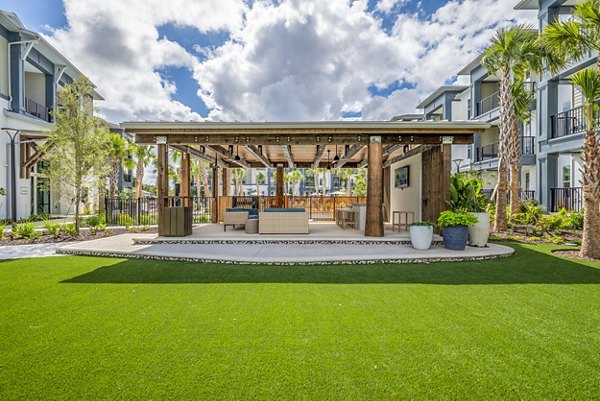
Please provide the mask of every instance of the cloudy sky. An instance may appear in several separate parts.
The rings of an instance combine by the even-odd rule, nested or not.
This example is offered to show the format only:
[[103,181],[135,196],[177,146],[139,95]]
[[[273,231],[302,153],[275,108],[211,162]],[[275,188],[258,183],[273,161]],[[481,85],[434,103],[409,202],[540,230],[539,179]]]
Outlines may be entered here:
[[397,114],[414,112],[417,103],[441,85],[465,82],[455,74],[484,48],[496,29],[519,22],[535,22],[535,12],[517,12],[513,10],[516,0],[145,0],[0,0],[0,8],[16,12],[28,28],[42,33],[80,69],[90,77],[106,100],[98,104],[101,114],[110,121],[141,120],[289,121],[359,118],[367,120],[387,120]]

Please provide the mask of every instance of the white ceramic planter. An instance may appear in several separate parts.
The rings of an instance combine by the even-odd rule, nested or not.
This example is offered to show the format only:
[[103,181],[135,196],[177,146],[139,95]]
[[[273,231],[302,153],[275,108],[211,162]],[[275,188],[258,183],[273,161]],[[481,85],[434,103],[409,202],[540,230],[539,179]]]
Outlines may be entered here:
[[426,250],[430,248],[432,242],[433,234],[433,227],[429,226],[410,226],[410,233],[411,243],[413,247],[418,250]]
[[471,213],[478,218],[478,223],[468,227],[469,237],[469,246],[483,247],[487,246],[489,236],[490,232],[490,220],[489,213],[485,212],[480,213]]

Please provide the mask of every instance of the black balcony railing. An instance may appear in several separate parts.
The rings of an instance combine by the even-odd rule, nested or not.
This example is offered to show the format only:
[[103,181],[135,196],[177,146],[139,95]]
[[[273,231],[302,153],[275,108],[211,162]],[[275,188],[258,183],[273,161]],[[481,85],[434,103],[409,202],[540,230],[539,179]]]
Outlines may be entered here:
[[498,143],[492,143],[494,144],[487,145],[476,149],[475,161],[477,162],[494,159],[498,158]]
[[535,154],[535,137],[531,136],[522,136],[521,139],[521,153],[524,154]]
[[26,113],[43,120],[50,123],[50,109],[30,99],[25,98],[25,109]]
[[491,95],[478,102],[476,108],[477,116],[479,116],[490,111],[495,109],[499,107],[500,101],[499,92],[496,92]]
[[[584,132],[586,128],[586,122],[583,107],[579,107],[551,116],[551,132],[550,134],[551,138],[558,138]],[[600,112],[594,112],[594,117],[597,123],[600,123]]]
[[[524,201],[535,198],[535,191],[533,190],[521,190],[519,192],[521,200]],[[493,189],[482,189],[481,192],[483,194],[489,199],[491,199]],[[507,192],[507,203],[510,203],[510,192]]]
[[569,211],[581,211],[583,204],[583,192],[582,187],[571,187],[567,188],[550,188],[550,212],[557,212],[561,209],[564,208]]

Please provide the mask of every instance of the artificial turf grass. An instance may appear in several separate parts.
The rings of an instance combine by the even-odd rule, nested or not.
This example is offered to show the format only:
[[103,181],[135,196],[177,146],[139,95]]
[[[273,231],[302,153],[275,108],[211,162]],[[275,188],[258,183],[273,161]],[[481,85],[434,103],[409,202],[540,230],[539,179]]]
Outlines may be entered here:
[[549,255],[549,247],[518,245],[515,257],[494,261],[416,265],[294,266],[240,266],[74,257],[23,260],[0,263],[0,331],[0,398],[15,399],[417,399],[592,399],[597,397],[600,341],[600,271],[596,263],[567,261]]

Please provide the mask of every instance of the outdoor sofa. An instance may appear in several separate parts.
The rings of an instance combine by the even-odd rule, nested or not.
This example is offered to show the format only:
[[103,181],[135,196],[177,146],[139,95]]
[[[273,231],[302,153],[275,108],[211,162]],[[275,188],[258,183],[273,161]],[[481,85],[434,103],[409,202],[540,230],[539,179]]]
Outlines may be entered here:
[[235,227],[236,225],[241,226],[245,226],[247,219],[253,219],[258,218],[258,210],[250,208],[227,208],[223,214],[223,219],[224,231],[226,231],[227,225]]
[[259,234],[308,234],[309,230],[309,213],[301,208],[265,208],[263,212],[259,212]]

